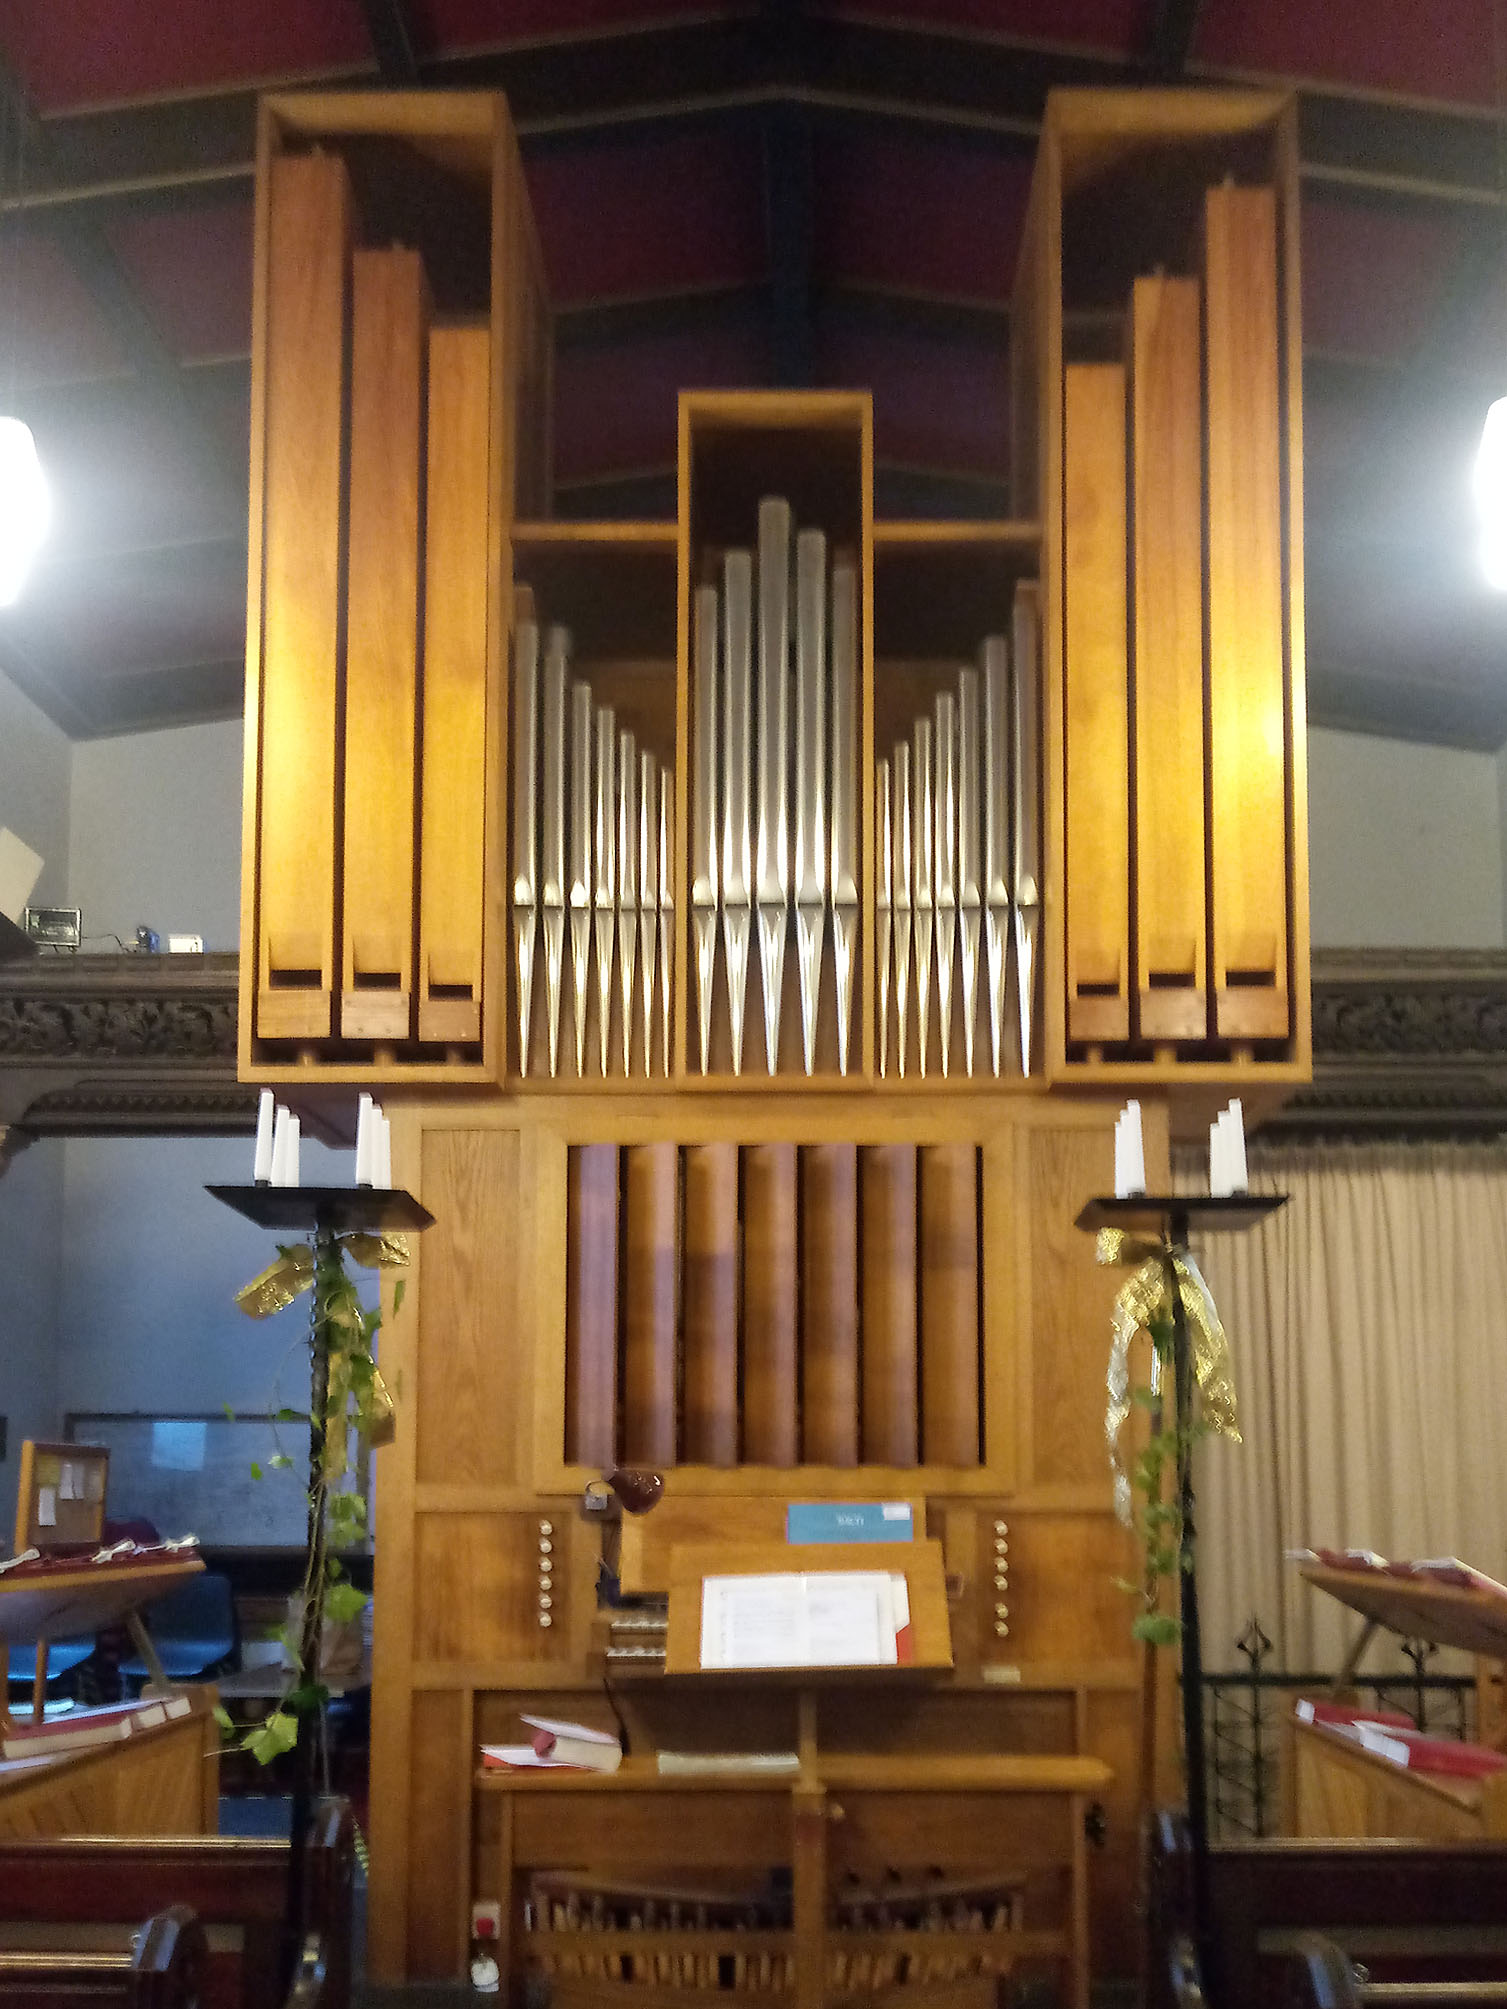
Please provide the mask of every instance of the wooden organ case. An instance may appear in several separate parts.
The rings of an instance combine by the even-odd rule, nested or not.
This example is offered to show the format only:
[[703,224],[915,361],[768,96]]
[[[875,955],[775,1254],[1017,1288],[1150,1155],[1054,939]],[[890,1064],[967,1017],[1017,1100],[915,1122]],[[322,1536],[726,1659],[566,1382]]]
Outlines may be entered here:
[[[381,1340],[402,1417],[378,1485],[370,1962],[382,1980],[461,1975],[474,1900],[501,1903],[507,1988],[542,1970],[558,2003],[781,1991],[802,2004],[895,1995],[992,2002],[998,1974],[1058,1963],[1069,2001],[1134,1965],[1135,1822],[1144,1704],[1102,1438],[1111,1277],[1071,1223],[1085,1199],[1112,1186],[1112,1119],[1127,1092],[1144,1097],[1152,1184],[1166,1177],[1169,1129],[1234,1092],[1259,1116],[1309,1071],[1295,142],[1291,106],[1259,93],[1065,93],[1048,104],[1013,311],[1014,519],[877,520],[867,393],[682,394],[677,520],[576,522],[549,514],[550,342],[539,259],[507,107],[496,96],[308,95],[264,104],[259,151],[241,1055],[243,1077],[311,1098],[378,1088],[393,1120],[395,1174],[437,1217]],[[946,1566],[951,1666],[900,1682],[666,1676],[657,1657],[677,1547],[779,1541],[788,1500],[909,1500]],[[631,1731],[631,1755],[614,1779],[498,1779],[478,1759],[530,1709]],[[585,1486],[620,1461],[665,1473],[662,1504],[620,1532],[582,1513]],[[656,1753],[795,1751],[791,1776],[661,1776]],[[604,1555],[638,1603],[598,1608]]]

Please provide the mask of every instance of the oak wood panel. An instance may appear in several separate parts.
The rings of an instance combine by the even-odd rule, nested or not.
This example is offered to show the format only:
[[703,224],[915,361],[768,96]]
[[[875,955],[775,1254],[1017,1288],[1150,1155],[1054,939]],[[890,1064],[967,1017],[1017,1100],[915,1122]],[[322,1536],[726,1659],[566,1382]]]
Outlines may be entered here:
[[1207,946],[1205,920],[1202,421],[1199,285],[1193,280],[1156,275],[1133,282],[1130,343],[1133,645],[1135,716],[1135,841],[1137,1030],[1145,1040],[1198,1040],[1207,1034]]
[[517,1303],[519,1138],[516,1130],[428,1130],[422,1145],[422,1198],[436,1218],[425,1236],[413,1413],[417,1440],[418,1482],[507,1482],[519,1473],[517,1368],[498,1353],[498,1334],[514,1331]]
[[792,1468],[798,1461],[797,1409],[798,1385],[797,1339],[798,1325],[797,1176],[796,1146],[788,1142],[748,1145],[743,1152],[744,1269],[743,1282],[743,1369],[744,1459],[748,1463]]
[[346,1038],[403,1041],[413,1033],[417,790],[416,736],[424,370],[429,306],[424,268],[416,251],[356,251],[352,263],[351,409],[350,443],[340,1031]]
[[448,1980],[463,1971],[465,1948],[465,1899],[469,1876],[470,1746],[470,1695],[459,1692],[436,1691],[413,1696],[412,1755],[409,1810],[406,1972],[411,1980]]
[[1141,1706],[1139,1693],[1091,1692],[1084,1697],[1084,1750],[1107,1763],[1113,1776],[1096,1797],[1107,1819],[1102,1846],[1091,1850],[1088,1861],[1092,1956],[1094,1973],[1129,1973],[1135,1971],[1140,1945],[1136,1905],[1140,1891],[1142,1810],[1139,1803],[1138,1758]]
[[980,1463],[979,1383],[980,1379],[978,1151],[971,1143],[922,1146],[919,1170],[920,1187],[919,1234],[922,1455],[926,1464],[968,1466]]
[[1135,1544],[1108,1510],[1095,1514],[1028,1513],[1009,1518],[1008,1592],[1010,1657],[1021,1662],[1094,1662],[1124,1659],[1136,1651],[1130,1628],[1137,1609],[1132,1598],[1118,1587],[1116,1578],[1135,1579]]
[[566,1316],[565,1456],[568,1461],[608,1470],[616,1463],[618,1370],[618,1302],[620,1171],[618,1149],[610,1144],[589,1144],[572,1148],[568,1158]]
[[1507,1779],[1500,1773],[1475,1780],[1412,1771],[1357,1746],[1322,1725],[1293,1723],[1290,1728],[1295,1834],[1314,1837],[1401,1837],[1438,1841],[1498,1838],[1507,1832]]
[[861,1155],[863,1330],[862,1389],[862,1447],[864,1463],[909,1466],[917,1462],[917,1156],[912,1144],[866,1146]]
[[737,1463],[739,1448],[738,1328],[739,1240],[737,1145],[725,1143],[689,1146],[684,1154],[684,1457],[688,1462],[727,1467]]
[[79,1752],[43,1767],[7,1768],[0,1778],[0,1836],[19,1839],[79,1835],[154,1836],[214,1833],[218,1822],[218,1730],[210,1710],[213,1690],[195,1689],[195,1713],[117,1743]]
[[801,1153],[802,1265],[801,1332],[803,1462],[839,1466],[856,1466],[859,1454],[858,1198],[857,1147],[848,1142],[804,1146]]
[[831,1834],[832,1867],[836,1875],[852,1874],[881,1888],[890,1864],[921,1870],[933,1863],[945,1863],[951,1872],[997,1873],[1066,1858],[1071,1804],[1067,1796],[1053,1793],[858,1791],[846,1786],[834,1795],[843,1811]]
[[514,1802],[514,1855],[518,1864],[590,1864],[599,1871],[700,1870],[710,1860],[729,1868],[767,1869],[770,1864],[789,1860],[791,1822],[789,1789],[738,1791],[732,1819],[725,1790],[714,1794],[672,1790],[641,1793],[573,1785],[567,1794],[518,1791]]
[[1283,622],[1282,419],[1279,363],[1276,198],[1273,188],[1224,186],[1210,189],[1205,196],[1204,236],[1207,463],[1209,753],[1212,977],[1216,1031],[1227,1039],[1282,1038],[1289,1032],[1286,697]]
[[[541,1558],[538,1514],[418,1516],[414,1550],[415,1586],[414,1658],[429,1663],[561,1657],[568,1647],[568,1629],[562,1621],[543,1629],[539,1624]],[[555,1595],[555,1569],[550,1569],[551,1616],[565,1613],[565,1538],[554,1516],[547,1516],[553,1542],[557,1533],[561,1540],[548,1559],[560,1558],[560,1595]]]
[[626,1463],[659,1466],[674,1463],[677,1451],[677,1324],[679,1261],[679,1150],[673,1142],[627,1146],[624,1152],[623,1387],[623,1455]]
[[339,775],[339,685],[344,638],[342,610],[342,499],[348,261],[352,199],[345,167],[334,155],[277,158],[270,164],[265,364],[265,438],[259,784],[256,1032],[264,1039],[318,1039],[331,1034],[337,978],[336,911]]
[[1065,370],[1063,455],[1065,564],[1064,729],[1066,848],[1067,1037],[1078,1042],[1123,1041],[1129,1037],[1129,700],[1127,630],[1126,373],[1119,364],[1074,364]]
[[1030,1447],[1026,1463],[1029,1484],[1043,1485],[1088,1484],[1110,1489],[1104,1438],[1104,1377],[1110,1333],[1110,1306],[1119,1279],[1096,1263],[1094,1239],[1072,1225],[1086,1199],[1113,1189],[1113,1131],[1107,1115],[1103,1128],[1040,1125],[1021,1131],[1018,1146],[1025,1162],[1018,1189],[1029,1194],[1029,1300],[1023,1311],[1024,1331],[1029,1334]]
[[426,498],[418,1030],[421,1040],[463,1046],[481,1039],[484,930],[483,870],[487,838],[488,620],[490,347],[486,327],[434,327],[429,345],[427,481]]

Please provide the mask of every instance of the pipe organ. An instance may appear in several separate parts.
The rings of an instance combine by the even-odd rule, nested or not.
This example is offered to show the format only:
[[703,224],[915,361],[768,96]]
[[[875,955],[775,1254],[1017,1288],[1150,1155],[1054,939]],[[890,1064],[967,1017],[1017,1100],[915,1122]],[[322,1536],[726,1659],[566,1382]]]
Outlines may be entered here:
[[[381,1339],[401,1418],[378,1488],[371,1957],[382,1980],[461,1975],[472,1900],[497,1900],[514,1999],[532,1970],[571,2003],[628,2001],[649,1982],[736,1995],[767,1973],[805,2009],[853,1990],[992,2001],[996,1976],[1058,1968],[1065,2002],[1134,1967],[1132,1902],[1144,1727],[1161,1706],[1132,1647],[1102,1434],[1111,1284],[1072,1219],[1112,1179],[1112,1117],[1128,1092],[1144,1101],[1152,1182],[1166,1177],[1169,1131],[1234,1089],[1258,1118],[1309,1072],[1295,155],[1292,106],[1265,93],[1063,93],[1047,109],[1011,310],[1012,516],[971,520],[888,517],[876,504],[874,409],[867,391],[681,394],[674,518],[583,522],[551,514],[549,308],[513,130],[497,96],[318,93],[264,104],[258,162],[241,1074],[336,1111],[369,1085],[392,1112],[396,1174],[436,1215]],[[780,1541],[789,1500],[903,1502],[945,1563],[951,1667],[883,1688],[664,1675],[665,1605],[678,1547]],[[631,1731],[633,1753],[607,1786],[501,1784],[478,1760],[529,1709]],[[665,1473],[661,1504],[622,1529],[582,1507],[589,1483],[621,1462]],[[727,1750],[792,1766],[719,1783],[707,1765]],[[929,1946],[954,1914],[982,1944]]]

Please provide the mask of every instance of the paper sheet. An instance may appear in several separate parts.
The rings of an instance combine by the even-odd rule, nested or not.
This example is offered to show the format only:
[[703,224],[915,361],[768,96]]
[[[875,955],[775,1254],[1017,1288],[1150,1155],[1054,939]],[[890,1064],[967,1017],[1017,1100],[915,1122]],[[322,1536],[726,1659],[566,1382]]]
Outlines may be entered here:
[[792,1573],[708,1578],[703,1580],[700,1665],[707,1669],[890,1665],[897,1664],[895,1600],[891,1575],[879,1572],[822,1572],[805,1575]]

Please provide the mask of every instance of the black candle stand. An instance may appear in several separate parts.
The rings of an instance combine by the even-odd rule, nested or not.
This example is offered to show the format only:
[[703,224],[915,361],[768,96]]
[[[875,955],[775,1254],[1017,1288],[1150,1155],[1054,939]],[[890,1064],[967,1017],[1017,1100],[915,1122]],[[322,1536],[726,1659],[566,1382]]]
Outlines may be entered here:
[[[337,1236],[348,1233],[422,1232],[435,1218],[407,1191],[358,1187],[289,1187],[253,1184],[208,1186],[210,1195],[261,1228],[311,1236],[315,1271],[332,1256]],[[301,1952],[305,1904],[303,1868],[313,1795],[316,1743],[310,1713],[299,1708],[294,1748],[285,1962],[288,1983],[296,1973]],[[324,1471],[329,1371],[329,1341],[315,1286],[310,1317],[311,1396],[310,1401],[308,1555],[314,1556],[320,1535],[316,1502]],[[305,1597],[300,1648],[300,1669],[305,1679],[316,1681],[321,1644],[322,1608],[318,1599]]]
[[1181,1633],[1181,1681],[1194,1936],[1207,1986],[1216,1987],[1213,1950],[1208,1939],[1208,1831],[1201,1649],[1196,1562],[1191,1434],[1183,1430],[1192,1414],[1193,1372],[1188,1325],[1174,1259],[1187,1251],[1190,1234],[1242,1232],[1255,1227],[1286,1204],[1286,1195],[1241,1194],[1224,1197],[1189,1195],[1146,1195],[1095,1198],[1086,1203],[1076,1218],[1075,1226],[1091,1234],[1110,1227],[1154,1239],[1160,1244],[1172,1310],[1175,1425],[1179,1432],[1178,1481],[1181,1531],[1178,1563]]

